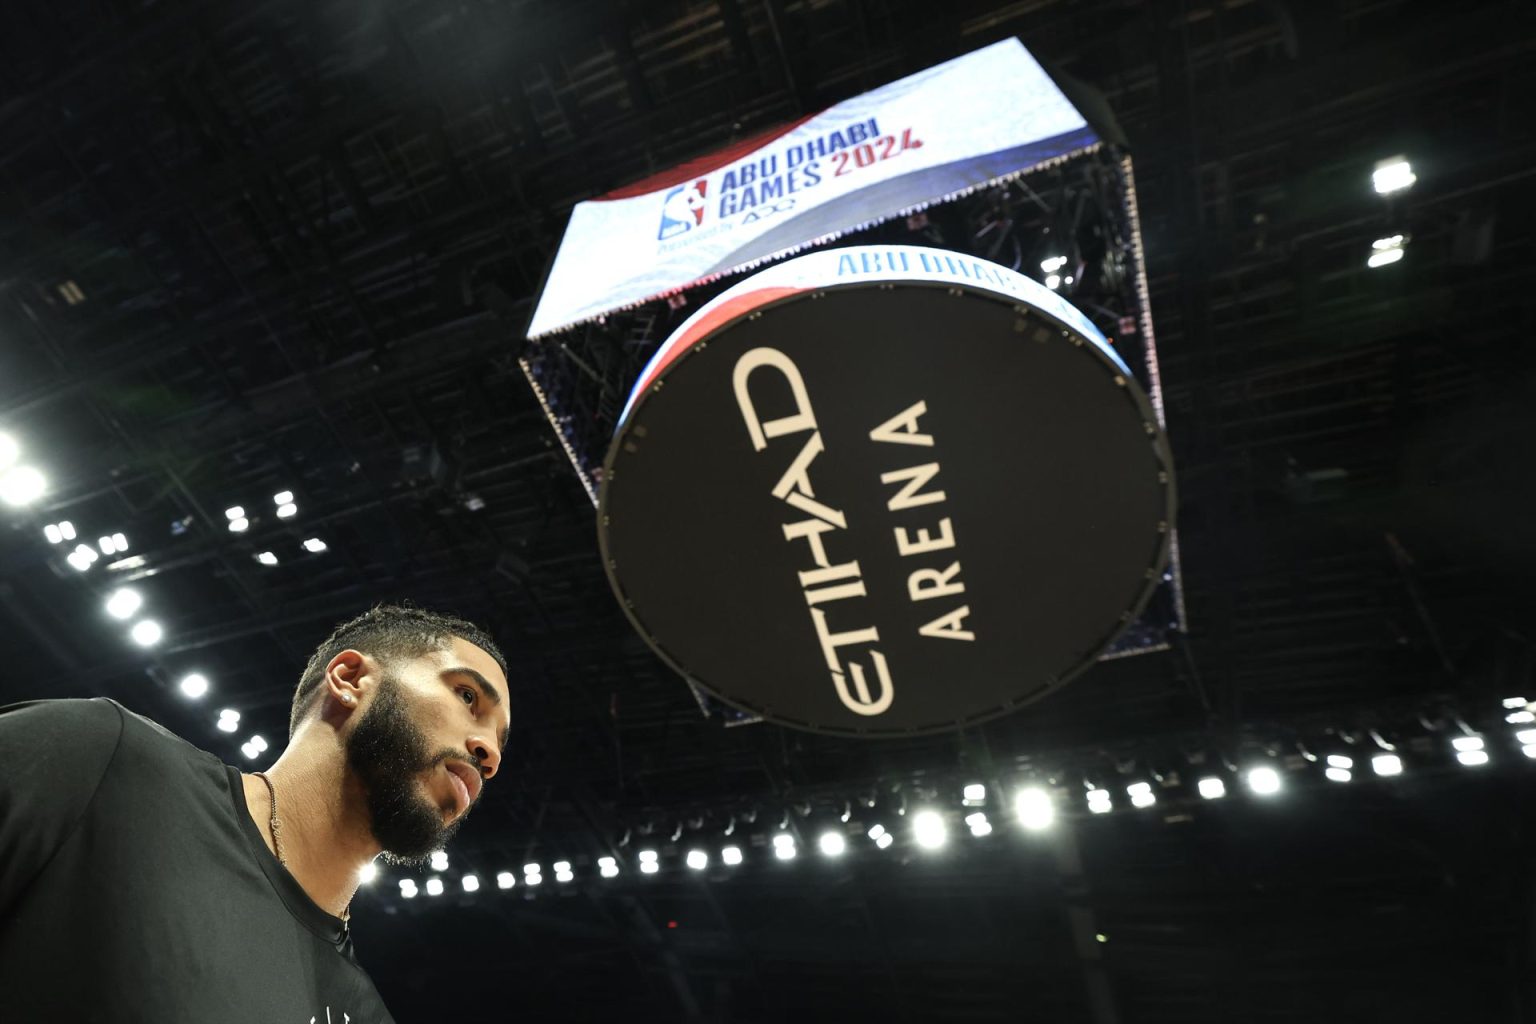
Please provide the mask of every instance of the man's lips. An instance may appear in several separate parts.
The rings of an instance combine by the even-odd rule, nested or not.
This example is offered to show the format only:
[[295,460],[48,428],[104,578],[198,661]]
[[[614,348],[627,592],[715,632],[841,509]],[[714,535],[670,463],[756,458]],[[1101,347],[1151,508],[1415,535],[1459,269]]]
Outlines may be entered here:
[[478,793],[480,786],[480,778],[469,766],[454,762],[445,766],[454,792],[457,812],[461,814],[468,810]]

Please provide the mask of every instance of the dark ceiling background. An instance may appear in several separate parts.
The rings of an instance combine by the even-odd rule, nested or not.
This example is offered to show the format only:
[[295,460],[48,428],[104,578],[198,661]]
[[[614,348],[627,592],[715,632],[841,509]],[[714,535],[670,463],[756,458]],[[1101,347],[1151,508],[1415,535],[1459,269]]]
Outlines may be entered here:
[[[1501,697],[1531,695],[1536,411],[1532,350],[1536,163],[1536,28],[1529,3],[1253,2],[746,0],[515,2],[15,2],[0,30],[0,420],[51,478],[44,501],[0,516],[0,701],[107,694],[239,765],[238,743],[174,688],[194,668],[279,751],[293,685],[309,652],[335,623],[380,600],[408,599],[475,618],[501,637],[510,659],[515,732],[496,785],[449,854],[482,875],[566,856],[582,875],[575,886],[402,901],[388,878],[356,907],[358,951],[401,1021],[491,1014],[556,1019],[723,1020],[855,1019],[1176,1022],[1533,1019],[1531,771],[1508,740],[1477,773],[1430,755],[1459,722],[1502,735]],[[592,510],[516,365],[521,329],[571,204],[1008,35],[1105,97],[1133,152],[1174,455],[1190,629],[1172,651],[1106,663],[1035,708],[957,735],[868,744],[711,720],[627,628],[598,564]],[[1077,806],[1050,838],[998,835],[942,854],[746,866],[731,879],[669,867],[653,879],[592,880],[595,856],[631,856],[647,826],[672,858],[672,831],[746,810],[808,830],[822,810],[870,791],[948,798],[956,782],[1048,772],[1065,786],[1184,771],[1192,750],[1285,757],[1374,728],[1418,745],[1424,770],[1343,788],[1297,782],[1284,801],[1178,802],[1090,819]],[[108,572],[70,570],[41,529],[63,518],[89,538],[122,530],[143,562],[111,580],[136,579],[167,637],[146,653],[100,613]],[[1391,200],[1370,191],[1374,161],[1400,152],[1420,181]],[[1402,263],[1366,270],[1372,238],[1410,234]],[[247,534],[228,533],[223,510],[240,503],[255,519]],[[299,516],[275,519],[270,495],[293,490]],[[443,472],[424,472],[410,449],[439,453]]]

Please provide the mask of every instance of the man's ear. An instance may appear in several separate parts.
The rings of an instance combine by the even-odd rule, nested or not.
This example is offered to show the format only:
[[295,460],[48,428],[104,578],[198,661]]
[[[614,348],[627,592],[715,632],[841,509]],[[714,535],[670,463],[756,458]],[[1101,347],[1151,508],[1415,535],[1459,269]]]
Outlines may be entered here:
[[373,673],[375,667],[369,657],[354,649],[346,649],[334,656],[328,664],[326,670],[326,686],[331,696],[345,706],[355,707],[360,703],[367,680]]

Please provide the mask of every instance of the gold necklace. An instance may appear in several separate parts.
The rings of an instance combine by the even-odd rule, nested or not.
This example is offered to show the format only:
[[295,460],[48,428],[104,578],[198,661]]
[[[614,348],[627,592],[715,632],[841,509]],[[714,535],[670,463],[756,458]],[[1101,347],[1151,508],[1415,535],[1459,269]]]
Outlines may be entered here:
[[[277,858],[282,866],[287,866],[281,850],[280,833],[280,827],[277,815],[275,789],[270,779],[262,772],[254,772],[256,776],[262,778],[268,789],[271,801],[271,813],[269,825]],[[340,916],[344,924],[350,921],[350,901]]]

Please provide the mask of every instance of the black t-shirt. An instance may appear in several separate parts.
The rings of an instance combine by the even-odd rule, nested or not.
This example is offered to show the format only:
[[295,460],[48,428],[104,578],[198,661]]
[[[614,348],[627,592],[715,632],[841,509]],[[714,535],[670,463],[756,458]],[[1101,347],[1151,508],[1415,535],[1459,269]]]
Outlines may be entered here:
[[220,1022],[224,1024],[372,1024],[394,1020],[354,956],[348,927],[314,903],[272,853],[248,811],[240,772],[109,699],[29,701],[0,708],[0,1019],[12,1024],[39,1022]]

